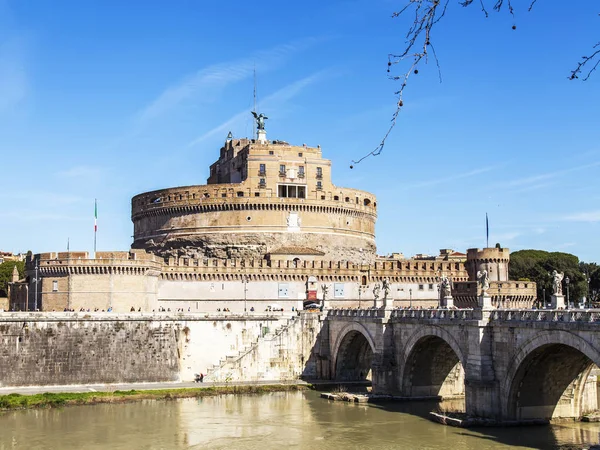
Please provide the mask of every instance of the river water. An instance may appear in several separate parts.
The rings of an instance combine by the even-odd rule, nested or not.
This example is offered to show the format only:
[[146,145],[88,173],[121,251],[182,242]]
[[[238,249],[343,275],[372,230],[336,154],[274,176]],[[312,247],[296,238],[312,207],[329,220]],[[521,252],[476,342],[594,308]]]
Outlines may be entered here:
[[166,401],[143,401],[124,404],[108,404],[10,412],[0,415],[0,449],[241,449],[365,449],[496,449],[511,446],[515,448],[581,448],[584,444],[598,443],[600,438],[600,424],[566,423],[558,425],[520,428],[464,430],[435,424],[422,417],[433,406],[424,403],[368,405],[321,400],[316,392],[282,392],[257,395],[224,396]]

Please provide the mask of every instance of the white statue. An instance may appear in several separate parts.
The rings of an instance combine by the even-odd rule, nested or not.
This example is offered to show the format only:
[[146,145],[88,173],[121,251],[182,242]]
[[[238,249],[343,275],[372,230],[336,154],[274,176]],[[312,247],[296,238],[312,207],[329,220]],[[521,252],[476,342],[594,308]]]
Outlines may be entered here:
[[380,291],[380,287],[378,283],[376,283],[373,289],[373,295],[375,300],[378,300],[379,298]]
[[390,287],[389,283],[387,279],[384,279],[383,282],[384,299],[387,299],[389,294],[390,288]]
[[327,297],[328,291],[328,286],[324,284],[321,287],[323,295],[323,301],[325,301]]
[[442,296],[445,297],[450,297],[451,295],[451,286],[450,281],[446,275],[443,275],[441,279],[441,286]]
[[482,270],[484,271],[478,271],[477,274],[477,278],[480,289],[481,287],[481,292],[483,296],[485,296],[490,287],[489,283],[489,279],[487,270]]
[[564,277],[564,273],[559,273],[555,270],[554,269],[552,273],[553,281],[553,293],[556,295],[562,295],[562,281]]

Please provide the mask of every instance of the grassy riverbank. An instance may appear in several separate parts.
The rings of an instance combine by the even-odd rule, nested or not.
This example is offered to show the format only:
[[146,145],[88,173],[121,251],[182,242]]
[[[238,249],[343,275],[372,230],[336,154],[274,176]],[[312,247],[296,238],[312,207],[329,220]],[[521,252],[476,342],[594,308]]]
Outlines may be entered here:
[[257,394],[286,391],[297,391],[310,389],[310,385],[302,384],[283,384],[279,385],[265,385],[217,386],[202,388],[191,388],[148,390],[137,390],[105,392],[59,393],[48,393],[28,395],[12,394],[0,396],[0,411],[36,408],[50,408],[74,405],[84,405],[104,403],[120,403],[146,399],[161,400],[168,400],[182,398],[195,398],[227,394]]

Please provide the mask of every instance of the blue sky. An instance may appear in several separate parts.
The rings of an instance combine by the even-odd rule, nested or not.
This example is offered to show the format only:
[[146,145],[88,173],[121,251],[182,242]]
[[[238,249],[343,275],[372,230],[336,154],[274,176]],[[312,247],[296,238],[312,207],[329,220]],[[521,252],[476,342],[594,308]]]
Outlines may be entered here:
[[404,92],[405,106],[382,154],[350,168],[351,161],[369,152],[380,142],[395,108],[395,92],[400,86],[387,78],[387,54],[403,50],[408,17],[393,20],[390,15],[404,3],[390,1],[216,2],[0,0],[0,140],[1,168],[0,249],[7,251],[62,251],[70,238],[71,249],[92,250],[94,197],[99,201],[98,250],[127,250],[131,243],[130,198],[139,192],[166,187],[203,183],[229,130],[237,137],[250,136],[254,65],[258,76],[259,109],[269,116],[268,138],[322,146],[324,155],[332,160],[334,184],[368,190],[378,197],[377,245],[379,253],[436,254],[439,248],[462,249],[485,246],[485,212],[490,217],[490,241],[513,249],[534,248],[574,253],[585,261],[600,261],[600,189],[597,175],[600,165],[600,71],[587,82],[566,80],[575,63],[600,39],[600,12],[594,0],[579,1],[576,8],[564,7],[565,2],[537,2],[531,14],[519,9],[514,20],[505,12],[485,19],[476,5],[463,9],[454,2],[433,36],[442,71],[442,84],[434,64],[422,67]]

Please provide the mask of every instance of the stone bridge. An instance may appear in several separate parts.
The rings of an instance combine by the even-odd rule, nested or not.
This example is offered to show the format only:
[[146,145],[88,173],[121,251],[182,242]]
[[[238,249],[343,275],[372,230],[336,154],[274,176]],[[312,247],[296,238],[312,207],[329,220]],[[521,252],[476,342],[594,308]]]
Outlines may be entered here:
[[466,414],[503,421],[580,417],[586,408],[584,389],[590,371],[600,364],[600,311],[530,310],[407,310],[329,310],[325,319],[322,337],[329,345],[321,345],[321,358],[329,361],[329,365],[323,364],[321,376],[338,381],[372,380],[373,392],[394,394],[409,397],[437,396],[452,397],[464,395]]

